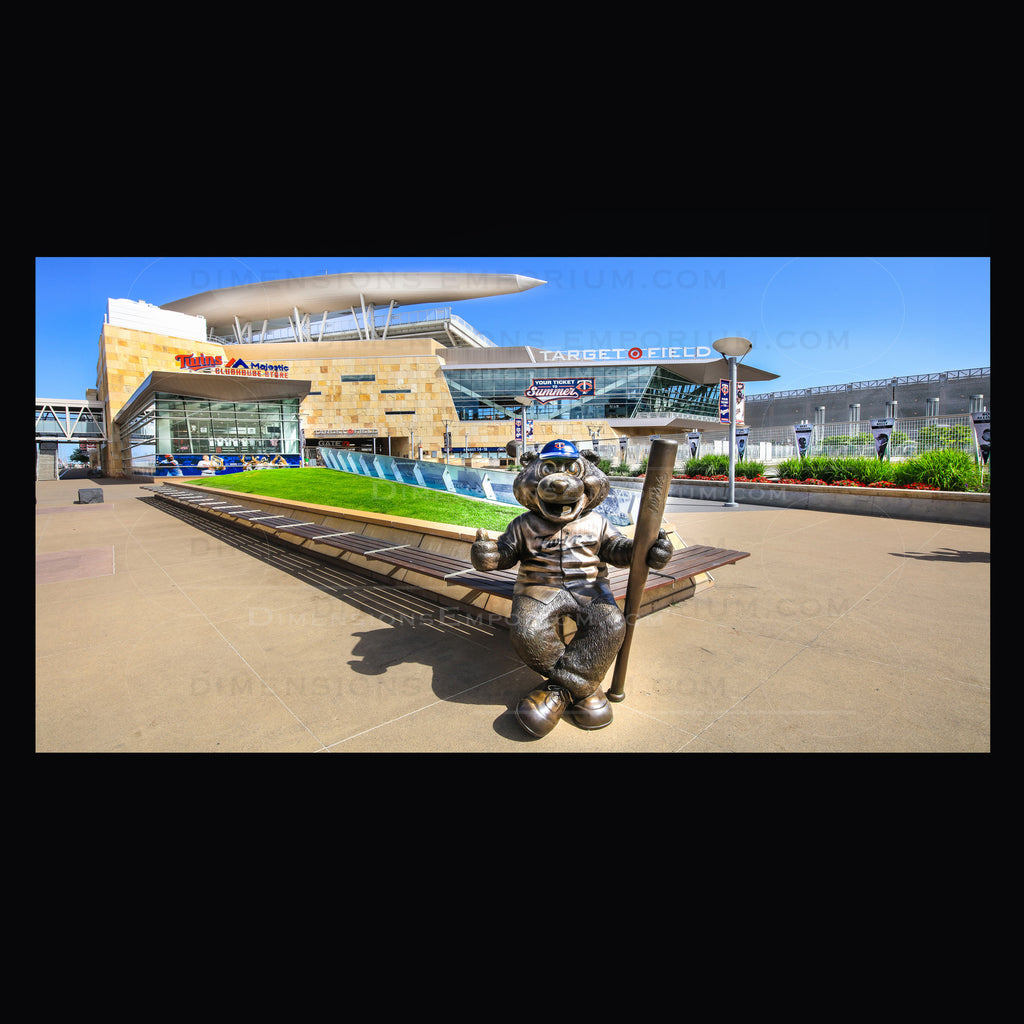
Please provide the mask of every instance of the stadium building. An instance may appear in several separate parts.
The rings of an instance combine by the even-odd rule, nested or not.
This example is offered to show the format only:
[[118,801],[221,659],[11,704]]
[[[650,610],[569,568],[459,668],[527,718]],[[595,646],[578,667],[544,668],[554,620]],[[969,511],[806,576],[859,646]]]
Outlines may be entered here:
[[[206,292],[162,305],[110,298],[100,340],[96,396],[104,418],[103,469],[108,476],[153,476],[232,472],[266,464],[298,466],[314,460],[318,446],[348,447],[411,458],[445,458],[467,458],[503,453],[521,413],[528,446],[561,437],[614,443],[718,425],[718,382],[729,375],[723,360],[707,346],[551,351],[530,346],[499,347],[450,310],[451,302],[526,292],[545,283],[522,275],[432,273],[340,274],[255,283]],[[769,381],[778,375],[740,363],[739,381]]]
[[981,411],[991,406],[991,370],[989,366],[933,373],[901,376],[792,390],[769,392],[746,396],[745,423],[750,428],[788,428],[797,423],[811,423],[817,425],[867,422],[872,418],[890,417],[903,420],[947,416],[962,416]]

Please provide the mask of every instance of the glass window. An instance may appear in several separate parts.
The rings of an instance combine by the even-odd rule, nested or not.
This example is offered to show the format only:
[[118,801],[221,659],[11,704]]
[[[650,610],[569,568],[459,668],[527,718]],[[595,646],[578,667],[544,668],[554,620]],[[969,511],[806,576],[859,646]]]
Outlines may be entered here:
[[523,393],[533,379],[594,378],[594,393],[586,398],[538,403],[529,406],[528,417],[538,420],[593,418],[621,418],[651,415],[693,414],[714,416],[718,413],[714,386],[696,384],[661,366],[643,365],[616,366],[551,364],[537,367],[460,370],[447,368],[444,372],[460,420],[507,418],[519,411],[513,396]]
[[[244,459],[253,457],[300,456],[299,398],[266,403],[215,403],[160,394],[155,397],[153,404],[121,428],[122,444],[126,450],[126,470],[151,476],[155,465],[162,476],[180,470],[186,476],[201,473],[198,463],[204,455],[216,454],[223,459],[226,472],[242,470]],[[143,429],[147,423],[153,423],[154,427]]]

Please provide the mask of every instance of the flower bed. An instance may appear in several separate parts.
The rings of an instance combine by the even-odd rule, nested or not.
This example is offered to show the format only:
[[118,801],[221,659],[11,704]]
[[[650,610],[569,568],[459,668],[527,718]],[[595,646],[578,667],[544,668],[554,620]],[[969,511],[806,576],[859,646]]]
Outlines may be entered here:
[[[942,488],[919,482],[900,484],[885,480],[868,483],[852,479],[843,479],[831,481],[811,477],[806,479],[784,478],[770,478],[760,475],[752,477],[737,476],[735,481],[746,483],[768,483],[846,487],[890,488],[894,489],[938,491]],[[673,476],[673,481],[726,481],[729,477],[725,474],[688,476],[683,474]],[[643,479],[642,473],[637,479]]]

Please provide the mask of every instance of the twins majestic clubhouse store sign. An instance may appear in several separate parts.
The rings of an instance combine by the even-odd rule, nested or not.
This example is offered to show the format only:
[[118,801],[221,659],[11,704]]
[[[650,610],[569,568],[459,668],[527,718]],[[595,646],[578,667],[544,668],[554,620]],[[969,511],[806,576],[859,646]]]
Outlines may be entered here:
[[178,354],[174,357],[181,369],[193,372],[202,372],[238,376],[288,378],[290,367],[284,364],[271,364],[259,362],[248,362],[240,358],[232,358],[225,361],[222,356],[198,355],[194,354]]

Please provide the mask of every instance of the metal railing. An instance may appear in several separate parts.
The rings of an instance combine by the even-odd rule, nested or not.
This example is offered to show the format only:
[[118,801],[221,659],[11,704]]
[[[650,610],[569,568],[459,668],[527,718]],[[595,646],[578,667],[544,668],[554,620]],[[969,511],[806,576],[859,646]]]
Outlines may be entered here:
[[[381,337],[386,326],[389,333],[400,328],[418,324],[451,322],[462,332],[475,338],[485,347],[493,347],[494,343],[462,318],[452,313],[450,306],[398,311],[392,310],[389,320],[387,308],[374,307],[372,325],[377,338]],[[339,311],[322,323],[317,317],[310,317],[310,323],[302,328],[314,339],[332,340],[347,337],[360,337],[365,335],[366,327],[362,311],[357,309],[355,317],[349,312]],[[291,322],[288,326],[270,327],[263,333],[256,324],[252,324],[252,339],[261,343],[290,342],[297,340],[295,327]],[[211,339],[232,345],[237,340],[232,336],[224,336]],[[368,324],[371,318],[365,317]]]
[[773,401],[784,398],[802,397],[843,392],[930,382],[942,382],[964,378],[987,377],[991,375],[990,367],[975,368],[916,375],[890,377],[873,380],[833,385],[828,385],[799,389],[751,394],[746,397],[747,402]]
[[[955,414],[946,416],[897,418],[889,441],[888,458],[896,460],[911,458],[927,451],[953,449],[976,453],[976,439],[970,414]],[[854,422],[817,424],[813,428],[808,456],[830,455],[837,457],[877,457],[869,419]],[[750,427],[746,444],[746,458],[770,465],[798,455],[792,427]],[[703,430],[701,439],[699,455],[728,455],[728,430],[725,426]],[[687,434],[671,436],[680,444],[677,465],[683,465],[691,458]],[[629,445],[630,455],[649,450],[649,443],[643,446]]]
[[[928,451],[954,449],[976,454],[977,448],[973,424],[969,413],[932,417],[910,417],[896,420],[887,451],[890,460],[904,460]],[[869,419],[846,423],[814,424],[808,457],[827,455],[838,457],[878,457]],[[792,427],[750,427],[746,444],[746,458],[769,466],[798,455]],[[623,461],[633,469],[642,464],[649,452],[651,440],[630,439],[623,452],[616,440],[600,439],[596,443],[580,439],[575,443],[592,449],[616,467]],[[728,427],[716,425],[701,431],[699,455],[728,455]],[[688,433],[658,435],[678,442],[676,467],[681,470],[691,458]]]

